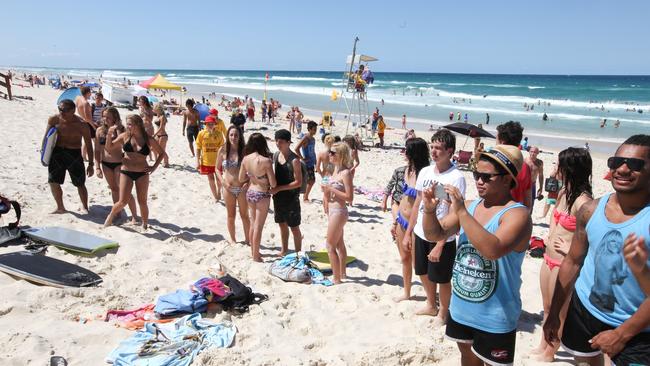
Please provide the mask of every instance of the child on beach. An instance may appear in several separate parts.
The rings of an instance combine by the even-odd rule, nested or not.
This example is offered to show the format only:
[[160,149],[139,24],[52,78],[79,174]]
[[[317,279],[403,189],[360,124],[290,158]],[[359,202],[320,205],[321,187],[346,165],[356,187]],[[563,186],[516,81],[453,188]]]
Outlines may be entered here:
[[307,179],[307,185],[303,197],[303,202],[310,202],[309,198],[309,194],[315,182],[315,176],[316,154],[315,150],[316,140],[314,136],[317,132],[318,125],[313,121],[308,121],[307,128],[308,133],[304,136],[295,148],[295,154],[305,163],[307,170],[307,177],[303,177],[303,179]]

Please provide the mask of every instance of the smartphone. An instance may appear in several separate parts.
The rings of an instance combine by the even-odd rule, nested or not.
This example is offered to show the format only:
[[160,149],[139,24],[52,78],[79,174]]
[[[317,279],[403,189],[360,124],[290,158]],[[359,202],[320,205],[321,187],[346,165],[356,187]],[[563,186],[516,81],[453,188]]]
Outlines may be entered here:
[[440,184],[437,184],[435,187],[435,196],[437,199],[444,200],[449,200],[449,196],[445,189],[444,185]]

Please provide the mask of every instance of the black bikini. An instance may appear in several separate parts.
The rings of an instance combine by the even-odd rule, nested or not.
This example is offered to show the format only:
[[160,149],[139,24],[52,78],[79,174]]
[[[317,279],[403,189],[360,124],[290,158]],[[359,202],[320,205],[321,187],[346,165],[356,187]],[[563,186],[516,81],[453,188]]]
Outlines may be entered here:
[[[141,177],[148,174],[147,172],[137,172],[121,170],[121,173],[125,174],[128,177],[135,181]],[[147,156],[150,154],[150,148],[146,143],[137,153]],[[135,152],[130,140],[123,145],[123,150],[126,152]]]
[[108,169],[113,170],[119,166],[122,165],[122,162],[110,162],[102,161],[101,164]]

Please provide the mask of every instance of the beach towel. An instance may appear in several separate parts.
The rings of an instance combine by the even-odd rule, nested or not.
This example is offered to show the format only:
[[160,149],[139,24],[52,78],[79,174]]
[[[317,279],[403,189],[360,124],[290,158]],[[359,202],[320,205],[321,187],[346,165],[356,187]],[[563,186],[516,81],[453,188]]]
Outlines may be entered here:
[[162,324],[146,323],[144,329],[135,333],[134,335],[123,341],[107,356],[107,362],[120,366],[132,365],[137,366],[189,366],[198,354],[209,347],[218,347],[223,348],[231,346],[237,332],[236,328],[231,322],[215,323],[202,319],[200,314],[196,313],[181,318],[172,323]]
[[354,191],[355,189],[355,193],[364,195],[366,198],[376,202],[381,202],[383,199],[385,193],[384,188],[379,187],[369,188],[361,186],[355,186]]
[[142,328],[146,322],[159,323],[166,323],[176,320],[172,318],[159,319],[154,312],[155,304],[148,304],[139,308],[131,310],[110,310],[106,313],[105,320],[106,321],[114,322],[117,326],[132,330],[137,330]]
[[241,313],[249,311],[249,305],[258,304],[268,299],[268,296],[263,294],[253,292],[251,288],[243,284],[235,278],[229,275],[226,275],[218,279],[230,289],[231,293],[228,297],[218,302],[225,310],[229,311],[229,310]]
[[223,300],[231,295],[231,290],[224,284],[220,280],[213,278],[206,277],[200,279],[193,284],[192,291],[202,293],[208,302],[218,302]]
[[154,309],[155,312],[161,316],[172,316],[180,314],[189,314],[206,311],[208,302],[202,293],[201,293],[180,289],[173,293],[164,295],[159,297]]
[[[292,253],[273,263],[272,266],[277,263],[276,267],[286,266],[290,266],[292,269],[297,271],[302,270],[308,274],[311,284],[317,284],[327,286],[331,286],[333,283],[323,275],[323,273],[310,265],[311,260],[307,254],[302,254]],[[271,272],[271,267],[268,272],[284,280],[285,279]],[[307,282],[305,281],[295,281],[298,282]]]

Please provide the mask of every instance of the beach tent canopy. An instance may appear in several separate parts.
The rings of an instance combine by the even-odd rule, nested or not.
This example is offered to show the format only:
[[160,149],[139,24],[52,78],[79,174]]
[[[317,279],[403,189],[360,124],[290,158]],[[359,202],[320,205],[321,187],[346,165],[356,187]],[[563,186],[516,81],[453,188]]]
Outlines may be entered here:
[[178,85],[172,83],[165,79],[162,75],[159,74],[148,80],[141,82],[139,85],[147,89],[159,89],[178,90],[180,91],[182,87]]
[[[369,62],[378,61],[378,59],[374,57],[366,55],[356,55],[354,58],[354,64],[358,64],[362,62]],[[351,64],[352,59],[352,55],[348,55],[346,61],[347,64]]]

